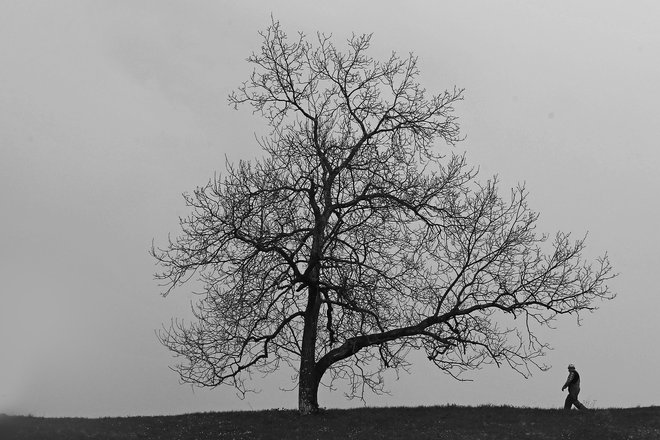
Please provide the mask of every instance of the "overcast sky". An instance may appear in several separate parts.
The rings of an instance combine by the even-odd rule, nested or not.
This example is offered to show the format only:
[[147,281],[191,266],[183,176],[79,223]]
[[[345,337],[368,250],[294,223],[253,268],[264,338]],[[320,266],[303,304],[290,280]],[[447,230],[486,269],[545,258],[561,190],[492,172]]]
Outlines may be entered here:
[[[164,299],[152,275],[157,269],[148,253],[152,239],[161,244],[178,229],[178,216],[187,214],[180,194],[203,184],[224,166],[225,156],[232,160],[258,156],[254,133],[264,131],[264,122],[245,108],[236,112],[225,99],[252,71],[244,59],[261,44],[257,32],[267,26],[272,12],[288,32],[332,33],[339,44],[352,33],[374,33],[372,55],[385,58],[391,50],[419,55],[422,83],[431,93],[458,86],[467,90],[456,110],[466,139],[457,149],[466,149],[469,161],[480,166],[483,179],[498,172],[505,188],[526,181],[532,208],[541,212],[539,230],[553,234],[557,229],[587,236],[590,258],[607,251],[619,276],[610,286],[619,296],[585,319],[581,328],[566,318],[543,337],[555,348],[544,360],[554,368],[527,381],[508,369],[489,368],[469,374],[474,382],[458,383],[420,359],[408,374],[390,382],[391,396],[368,396],[368,405],[502,404],[561,407],[567,363],[574,362],[582,376],[581,401],[598,407],[660,405],[660,380],[658,269],[660,265],[659,202],[660,3],[653,1],[417,1],[331,1],[45,1],[7,0],[0,5],[0,410],[46,416],[121,416],[297,406],[297,392],[284,392],[291,370],[255,383],[263,392],[240,401],[231,388],[202,390],[179,384],[170,353],[157,342],[154,332],[173,317],[187,317],[192,295],[184,288]],[[343,407],[362,404],[344,400],[341,391],[320,393],[320,406]]]

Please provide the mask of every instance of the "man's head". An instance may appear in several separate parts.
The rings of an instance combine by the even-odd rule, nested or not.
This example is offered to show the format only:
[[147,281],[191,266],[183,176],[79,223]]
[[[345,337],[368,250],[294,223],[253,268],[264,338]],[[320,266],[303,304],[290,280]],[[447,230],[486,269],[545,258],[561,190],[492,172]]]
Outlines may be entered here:
[[569,364],[568,367],[569,372],[571,370],[575,370],[575,368],[574,364]]

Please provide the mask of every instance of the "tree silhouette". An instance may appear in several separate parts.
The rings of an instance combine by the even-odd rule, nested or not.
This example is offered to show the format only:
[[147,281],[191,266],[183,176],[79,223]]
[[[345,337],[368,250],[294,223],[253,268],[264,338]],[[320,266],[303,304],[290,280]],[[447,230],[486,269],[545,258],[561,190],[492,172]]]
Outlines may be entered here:
[[452,107],[463,95],[458,88],[429,97],[418,83],[417,58],[394,55],[380,62],[368,57],[370,35],[352,36],[345,52],[338,50],[329,37],[320,34],[312,43],[302,34],[290,41],[276,21],[263,32],[262,50],[247,59],[255,67],[251,77],[228,98],[233,105],[248,104],[266,119],[273,131],[260,142],[265,155],[259,160],[227,165],[226,174],[184,196],[191,213],[180,221],[182,232],[164,248],[151,247],[163,270],[155,276],[164,283],[165,295],[192,278],[200,280],[204,294],[194,307],[195,319],[191,324],[176,320],[159,334],[162,343],[184,360],[174,367],[183,381],[203,386],[232,385],[245,392],[251,372],[272,373],[283,362],[295,368],[301,414],[317,412],[319,383],[347,379],[353,396],[363,396],[364,390],[383,391],[382,371],[407,367],[406,356],[411,350],[424,350],[429,360],[453,377],[487,363],[505,363],[527,377],[531,366],[546,368],[538,360],[548,346],[533,333],[559,316],[595,309],[594,300],[612,297],[605,282],[614,276],[606,255],[590,263],[583,260],[584,239],[571,240],[569,234],[559,233],[551,240],[534,232],[538,215],[527,207],[525,188],[514,189],[506,200],[498,195],[496,178],[480,183],[463,156],[439,152],[438,140],[451,145],[461,140]]

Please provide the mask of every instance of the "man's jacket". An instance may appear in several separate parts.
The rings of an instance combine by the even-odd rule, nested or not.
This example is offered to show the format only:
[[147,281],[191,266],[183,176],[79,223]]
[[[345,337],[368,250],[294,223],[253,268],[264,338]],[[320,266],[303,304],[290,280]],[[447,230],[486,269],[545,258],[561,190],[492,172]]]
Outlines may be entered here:
[[580,392],[580,376],[577,370],[570,370],[570,372],[564,386],[568,388],[569,394],[576,395]]

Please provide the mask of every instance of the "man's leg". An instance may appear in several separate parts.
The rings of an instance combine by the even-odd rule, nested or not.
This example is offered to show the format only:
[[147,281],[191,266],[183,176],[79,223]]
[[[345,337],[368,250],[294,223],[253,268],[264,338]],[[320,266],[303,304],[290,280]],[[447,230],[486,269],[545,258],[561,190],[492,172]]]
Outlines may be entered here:
[[569,395],[567,397],[565,405],[565,409],[570,409],[572,404],[573,405],[577,408],[577,409],[582,410],[588,409],[578,400],[578,393],[570,393],[569,391]]
[[573,400],[570,394],[568,394],[565,400],[564,410],[570,410],[573,403]]
[[575,394],[572,399],[573,399],[573,403],[579,410],[583,410],[587,409],[578,399],[578,394]]

